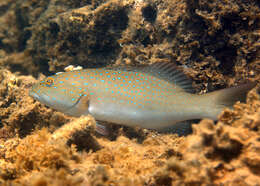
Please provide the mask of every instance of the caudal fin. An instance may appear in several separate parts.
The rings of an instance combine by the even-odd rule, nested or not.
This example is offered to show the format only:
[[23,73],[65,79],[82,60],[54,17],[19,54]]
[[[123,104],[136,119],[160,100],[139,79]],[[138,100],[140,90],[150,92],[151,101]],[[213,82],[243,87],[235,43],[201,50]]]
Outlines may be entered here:
[[228,88],[216,91],[203,95],[203,101],[206,106],[206,116],[212,119],[216,120],[218,115],[219,115],[224,108],[227,107],[231,108],[237,101],[240,101],[245,102],[247,93],[253,88],[257,85],[256,84],[255,82],[253,82],[245,84],[235,87]]

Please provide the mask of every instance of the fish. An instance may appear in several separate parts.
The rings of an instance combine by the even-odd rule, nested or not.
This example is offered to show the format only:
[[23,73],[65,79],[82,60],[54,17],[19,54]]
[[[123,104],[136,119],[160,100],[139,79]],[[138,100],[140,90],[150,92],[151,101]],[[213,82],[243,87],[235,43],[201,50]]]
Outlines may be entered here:
[[[44,104],[68,115],[76,117],[91,114],[96,120],[133,127],[137,126],[143,128],[163,131],[169,128],[175,133],[182,135],[190,132],[190,123],[186,122],[190,120],[206,118],[217,120],[218,116],[225,107],[232,107],[236,101],[244,101],[248,91],[256,85],[255,83],[248,83],[238,86],[215,91],[201,95],[195,94],[192,85],[192,81],[172,63],[166,62],[158,62],[151,65],[142,67],[135,67],[91,68],[60,73],[48,77],[33,85],[29,92],[30,96]],[[103,133],[105,129],[100,127]]]

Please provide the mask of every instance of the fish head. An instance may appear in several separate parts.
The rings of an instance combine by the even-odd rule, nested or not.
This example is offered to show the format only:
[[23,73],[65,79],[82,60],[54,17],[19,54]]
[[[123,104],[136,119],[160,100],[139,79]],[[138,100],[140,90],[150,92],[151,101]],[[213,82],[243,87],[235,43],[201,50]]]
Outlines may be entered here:
[[48,106],[57,110],[65,113],[76,105],[84,94],[81,88],[74,83],[71,83],[71,81],[67,81],[62,77],[58,75],[54,75],[46,78],[39,82],[33,85],[29,92],[29,95],[40,102]]

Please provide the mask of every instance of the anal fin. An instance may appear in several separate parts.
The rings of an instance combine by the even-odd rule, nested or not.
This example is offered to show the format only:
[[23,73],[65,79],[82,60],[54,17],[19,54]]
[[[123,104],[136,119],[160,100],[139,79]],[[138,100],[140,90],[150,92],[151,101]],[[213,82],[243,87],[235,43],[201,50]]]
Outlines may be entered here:
[[192,133],[192,121],[184,121],[176,123],[171,126],[159,129],[158,131],[164,133],[175,133],[179,135],[180,136],[186,136]]

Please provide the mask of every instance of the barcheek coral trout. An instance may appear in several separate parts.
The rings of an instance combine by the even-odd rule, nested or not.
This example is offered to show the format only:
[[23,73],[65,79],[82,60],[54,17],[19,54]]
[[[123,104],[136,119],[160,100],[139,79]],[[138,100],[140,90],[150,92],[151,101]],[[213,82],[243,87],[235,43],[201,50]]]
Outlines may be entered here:
[[231,107],[236,101],[244,99],[247,92],[256,85],[253,83],[245,84],[237,87],[229,88],[202,95],[191,94],[191,82],[173,65],[169,63],[156,63],[149,66],[136,69],[124,69],[120,68],[116,69],[103,68],[93,69],[87,69],[61,73],[51,76],[36,84],[32,87],[29,94],[37,100],[46,105],[71,116],[78,116],[90,114],[94,116],[97,120],[130,126],[137,126],[150,129],[163,130],[170,127],[175,132],[182,134],[186,134],[189,129],[188,124],[181,121],[204,118],[209,118],[216,120],[218,115],[222,111],[224,107]]

